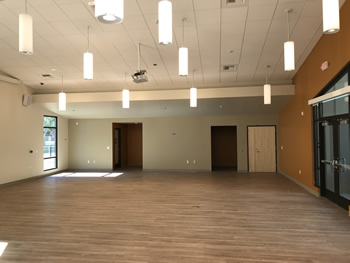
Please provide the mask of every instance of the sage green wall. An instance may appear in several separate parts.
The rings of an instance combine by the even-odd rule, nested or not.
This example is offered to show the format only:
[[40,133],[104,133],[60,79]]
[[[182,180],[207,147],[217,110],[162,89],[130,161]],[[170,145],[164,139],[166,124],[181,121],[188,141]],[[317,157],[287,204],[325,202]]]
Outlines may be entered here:
[[[30,94],[31,90],[22,85],[16,85],[0,82],[0,120],[1,124],[0,135],[0,184],[7,183],[50,173],[56,171],[68,169],[68,120],[58,117],[59,129],[58,147],[59,155],[59,169],[48,172],[43,172],[43,115],[55,115],[45,110],[41,105],[31,105],[26,107],[22,106],[22,98],[23,94]],[[30,149],[35,152],[29,153]]]
[[247,126],[252,125],[277,125],[277,114],[275,115],[231,116],[184,117],[131,119],[93,119],[69,120],[69,169],[112,169],[112,148],[113,144],[112,139],[112,123],[143,123],[143,166],[144,170],[211,170],[211,126],[237,126],[238,171],[245,171],[248,169],[247,162]]

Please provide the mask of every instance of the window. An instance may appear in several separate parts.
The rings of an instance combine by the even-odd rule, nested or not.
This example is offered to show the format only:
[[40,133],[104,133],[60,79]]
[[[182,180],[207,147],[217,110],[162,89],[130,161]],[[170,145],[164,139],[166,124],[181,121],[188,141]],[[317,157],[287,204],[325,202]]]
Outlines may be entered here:
[[44,158],[44,171],[55,169],[57,168],[57,117],[51,116],[44,116],[43,122],[44,152],[43,156]]

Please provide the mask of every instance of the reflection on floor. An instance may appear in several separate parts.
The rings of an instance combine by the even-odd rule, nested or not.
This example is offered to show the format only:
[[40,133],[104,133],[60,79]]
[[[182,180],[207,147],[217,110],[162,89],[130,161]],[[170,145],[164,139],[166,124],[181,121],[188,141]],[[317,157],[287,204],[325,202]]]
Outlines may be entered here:
[[92,177],[117,177],[121,175],[123,175],[123,173],[107,173],[89,172],[75,172],[69,173],[69,172],[67,173],[61,173],[50,176],[51,177],[79,177],[83,178]]
[[6,248],[8,244],[7,242],[0,242],[0,257],[1,257]]

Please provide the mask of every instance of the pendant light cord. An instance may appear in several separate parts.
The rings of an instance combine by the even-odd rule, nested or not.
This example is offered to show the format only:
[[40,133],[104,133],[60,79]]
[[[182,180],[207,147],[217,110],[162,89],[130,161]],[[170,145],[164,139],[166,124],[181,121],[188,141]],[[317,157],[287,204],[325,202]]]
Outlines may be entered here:
[[196,70],[197,69],[193,69],[192,80],[192,89],[194,86],[194,74]]
[[287,28],[288,38],[287,38],[289,42],[290,40],[290,26],[289,15],[292,10],[290,9],[288,10],[287,11]]
[[184,30],[184,23],[186,19],[187,18],[183,18],[182,21],[182,47],[184,47],[184,41],[185,37]]
[[140,72],[140,58],[141,54],[140,43],[138,43],[138,72]]
[[126,90],[126,79],[127,73],[125,73],[124,84],[124,90]]
[[27,15],[27,0],[25,0],[25,12]]
[[90,26],[88,26],[88,34],[87,39],[88,37],[88,43],[87,52],[89,52],[89,36]]
[[266,65],[266,83],[264,84],[268,84],[268,71],[271,66],[270,65]]
[[62,79],[61,91],[63,94],[63,73],[62,76],[61,81]]

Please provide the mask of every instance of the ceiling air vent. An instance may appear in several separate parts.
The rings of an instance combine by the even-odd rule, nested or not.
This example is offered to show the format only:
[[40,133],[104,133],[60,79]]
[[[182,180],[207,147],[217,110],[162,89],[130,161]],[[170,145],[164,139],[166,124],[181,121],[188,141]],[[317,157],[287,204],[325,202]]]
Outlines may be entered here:
[[45,73],[47,74],[41,74],[41,77],[44,79],[52,79],[53,77],[54,76],[49,73]]
[[250,0],[221,0],[222,2],[222,8],[234,8],[239,7],[248,6],[248,1]]
[[222,72],[233,72],[237,71],[238,67],[238,66],[237,64],[233,64],[231,65],[223,65],[221,69]]

